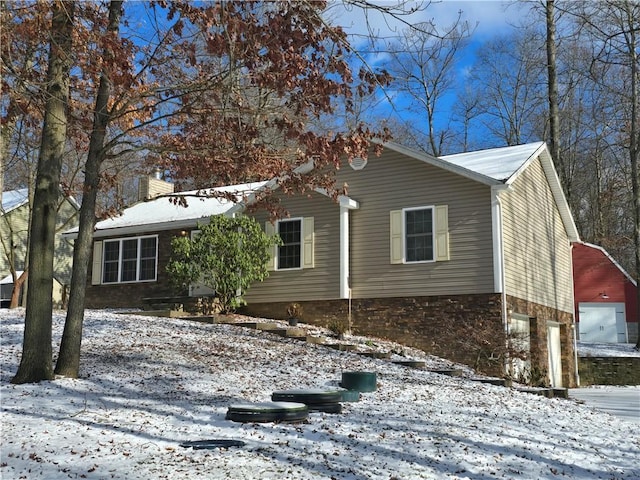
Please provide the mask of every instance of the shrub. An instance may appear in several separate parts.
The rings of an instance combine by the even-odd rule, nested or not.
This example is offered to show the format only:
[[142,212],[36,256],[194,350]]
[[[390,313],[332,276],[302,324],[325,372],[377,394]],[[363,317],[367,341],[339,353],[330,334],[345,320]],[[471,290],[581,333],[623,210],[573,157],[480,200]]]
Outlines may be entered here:
[[245,303],[242,297],[252,283],[264,280],[268,275],[267,264],[272,246],[279,242],[279,237],[270,237],[261,228],[258,222],[251,217],[241,216],[233,218],[221,215],[211,217],[209,224],[198,224],[199,232],[195,238],[177,237],[172,240],[172,255],[167,267],[173,285],[182,289],[194,284],[199,284],[214,290],[219,301],[222,313],[229,313]]

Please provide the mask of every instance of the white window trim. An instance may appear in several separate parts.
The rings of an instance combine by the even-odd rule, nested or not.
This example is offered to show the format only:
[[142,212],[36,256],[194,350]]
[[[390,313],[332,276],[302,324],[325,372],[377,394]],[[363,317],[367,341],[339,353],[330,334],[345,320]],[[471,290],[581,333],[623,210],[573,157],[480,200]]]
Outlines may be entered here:
[[275,233],[279,236],[279,227],[280,223],[284,223],[294,221],[300,221],[300,263],[299,267],[285,268],[279,268],[279,246],[276,246],[275,250],[274,265],[274,271],[295,271],[302,270],[304,267],[304,218],[302,217],[292,217],[294,218],[289,218],[277,220],[275,226]]
[[[403,248],[403,263],[407,264],[436,263],[436,229],[435,206],[430,206],[410,207],[402,209],[402,226]],[[419,210],[431,210],[432,220],[432,230],[431,234],[432,238],[432,255],[433,259],[427,260],[411,261],[407,260],[407,249],[406,216],[406,212],[411,211],[417,211]]]
[[[145,235],[143,236],[112,238],[106,239],[102,241],[102,247],[100,263],[101,269],[100,284],[105,285],[115,285],[122,284],[143,283],[156,282],[158,275],[158,235]],[[122,260],[122,242],[128,240],[137,240],[138,242],[136,266],[136,280],[124,281],[119,280],[121,278]],[[141,267],[141,250],[140,245],[142,239],[155,238],[155,270],[154,278],[142,280],[139,279]],[[118,281],[112,282],[105,282],[104,279],[104,253],[107,243],[112,243],[114,242],[119,242],[118,274]]]

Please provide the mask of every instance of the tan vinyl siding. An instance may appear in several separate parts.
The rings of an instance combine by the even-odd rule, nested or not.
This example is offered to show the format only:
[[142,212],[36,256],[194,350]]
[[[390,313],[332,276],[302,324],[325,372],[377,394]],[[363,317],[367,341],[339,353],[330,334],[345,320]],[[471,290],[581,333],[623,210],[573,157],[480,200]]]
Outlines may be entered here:
[[61,233],[78,225],[78,210],[65,199],[60,207],[58,212],[55,243],[54,270],[55,278],[63,285],[69,285],[71,281],[71,272],[73,260],[73,240],[64,238]]
[[[349,196],[360,203],[360,208],[351,212],[351,285],[353,298],[407,296],[450,295],[474,293],[492,293],[493,283],[490,187],[387,150],[379,157],[371,157],[366,167],[359,172],[345,166],[338,172],[338,185],[347,184]],[[448,205],[449,249],[450,260],[415,264],[392,264],[390,258],[390,211],[403,208]]]
[[0,243],[0,278],[10,274],[10,265],[7,257],[9,252],[7,250],[13,247],[14,262],[16,270],[23,270],[25,266],[27,248],[29,213],[29,207],[25,205],[12,210],[8,214],[0,216],[0,233],[2,240]]
[[513,184],[513,189],[500,194],[503,208],[503,224],[506,294],[570,313],[573,309],[572,300],[571,256],[569,240],[539,160],[535,160],[520,176]]
[[[0,278],[10,274],[10,267],[5,248],[9,248],[13,245],[14,264],[16,271],[24,270],[26,266],[29,231],[29,206],[25,204],[11,211],[6,215],[0,217],[0,233],[2,240],[0,244]],[[54,275],[54,284],[53,299],[58,307],[62,299],[62,286],[70,284],[73,253],[73,242],[62,237],[60,233],[77,225],[77,210],[68,200],[63,200],[57,215],[53,271]]]
[[[270,271],[269,277],[263,282],[252,285],[245,297],[249,303],[318,300],[339,299],[339,206],[329,198],[319,194],[313,194],[310,198],[301,196],[295,197],[283,197],[283,204],[289,212],[291,218],[313,218],[313,267],[309,268],[290,270],[278,270]],[[254,216],[263,226],[267,220],[267,216],[263,213],[259,213]],[[308,219],[305,224],[309,224]]]

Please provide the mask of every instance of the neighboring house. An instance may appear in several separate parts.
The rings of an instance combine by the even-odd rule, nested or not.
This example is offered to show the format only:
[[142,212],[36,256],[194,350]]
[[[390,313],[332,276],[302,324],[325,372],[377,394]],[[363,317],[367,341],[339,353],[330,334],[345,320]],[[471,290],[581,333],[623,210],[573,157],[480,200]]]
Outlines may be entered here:
[[[2,209],[0,213],[0,278],[3,282],[0,290],[2,297],[2,306],[8,305],[13,285],[11,266],[17,271],[18,275],[25,269],[27,258],[30,208],[29,203],[28,188],[2,192]],[[73,253],[73,244],[67,239],[58,234],[56,237],[54,263],[54,283],[53,298],[55,306],[62,307],[66,297],[66,290],[70,282]],[[77,224],[77,214],[79,206],[73,198],[67,197],[62,202],[59,208],[56,226],[58,231],[65,230]]]
[[608,343],[625,342],[636,343],[638,336],[637,298],[637,283],[609,254],[604,248],[590,243],[578,242],[573,244],[574,293],[575,299],[575,315],[579,333],[579,340],[585,342]]
[[[267,232],[279,233],[285,243],[274,251],[270,277],[247,291],[247,313],[283,319],[289,302],[302,303],[305,322],[328,325],[345,321],[353,333],[386,337],[499,375],[509,369],[513,375],[540,379],[555,386],[575,386],[576,375],[571,252],[570,243],[580,240],[547,148],[544,142],[436,158],[388,143],[380,156],[347,164],[337,171],[337,184],[347,191],[336,203],[321,192],[281,198],[290,216],[271,225],[265,212],[252,214],[265,225]],[[242,211],[243,203],[190,199],[186,210],[160,198],[128,208],[122,216],[97,224],[91,284],[86,291],[89,307],[139,307],[143,298],[174,294],[163,271],[170,255],[170,240],[177,235],[189,235],[196,223],[213,214],[233,215]],[[232,191],[241,190],[250,202],[253,190],[271,187],[272,183],[227,187]],[[509,344],[526,349],[526,360],[504,355]]]

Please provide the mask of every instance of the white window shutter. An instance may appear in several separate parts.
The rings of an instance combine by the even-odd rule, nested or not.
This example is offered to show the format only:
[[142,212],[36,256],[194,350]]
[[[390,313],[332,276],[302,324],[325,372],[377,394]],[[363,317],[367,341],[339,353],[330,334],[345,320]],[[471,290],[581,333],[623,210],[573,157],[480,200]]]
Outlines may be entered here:
[[[267,271],[271,271],[275,270],[275,262],[277,245],[276,247],[275,245],[270,248],[270,255],[269,259],[267,263]],[[265,224],[265,232],[267,236],[271,237],[276,235],[275,225],[268,220]]]
[[103,247],[103,241],[95,241],[93,247],[92,271],[91,282],[92,285],[98,285],[102,283],[102,269]]
[[403,214],[402,210],[395,210],[390,212],[390,264],[398,264],[403,263],[403,247],[404,243],[403,234]]
[[436,261],[443,261],[450,260],[449,249],[448,208],[448,206],[446,205],[435,206],[435,229]]
[[314,268],[314,217],[305,217],[303,219],[302,232],[303,238],[301,266],[304,268]]

